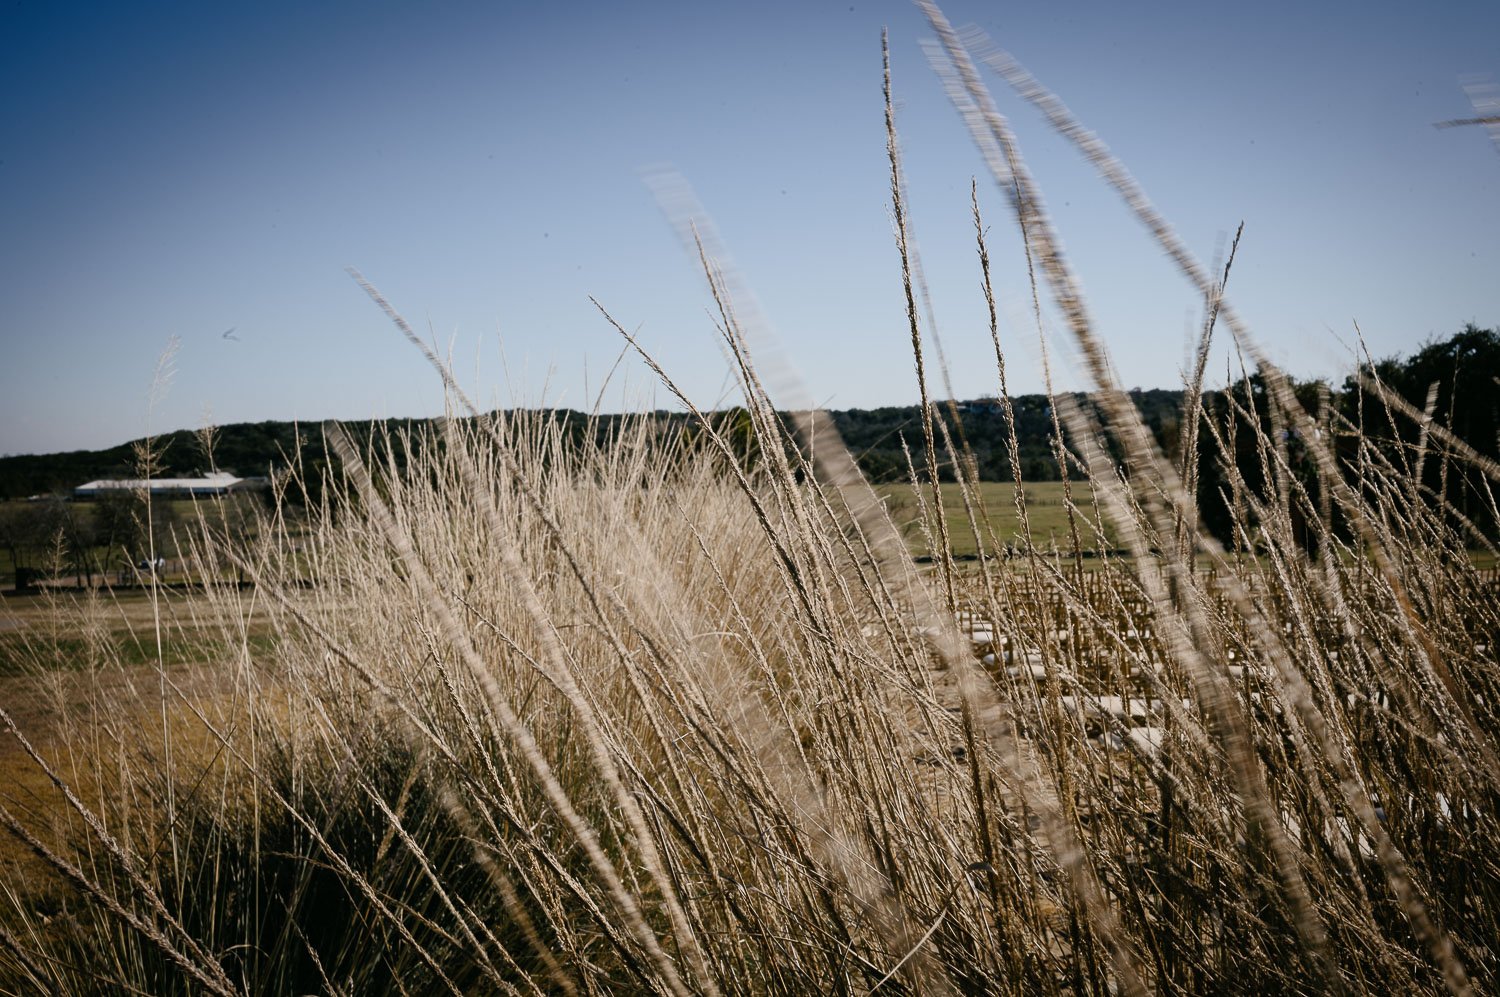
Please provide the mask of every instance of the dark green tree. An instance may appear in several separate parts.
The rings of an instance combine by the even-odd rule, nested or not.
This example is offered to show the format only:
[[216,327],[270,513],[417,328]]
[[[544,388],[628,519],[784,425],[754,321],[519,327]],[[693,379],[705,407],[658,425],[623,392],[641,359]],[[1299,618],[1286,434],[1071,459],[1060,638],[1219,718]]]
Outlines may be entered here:
[[146,547],[146,504],[142,492],[121,489],[106,491],[94,502],[94,537],[100,547],[104,548],[103,565],[105,570],[131,565],[141,558]]
[[[1419,421],[1389,409],[1369,380],[1374,378],[1418,411],[1425,410],[1430,392],[1434,392],[1433,418],[1490,461],[1500,459],[1500,344],[1500,330],[1480,328],[1470,322],[1461,332],[1444,339],[1429,339],[1410,358],[1393,357],[1378,361],[1364,371],[1365,379],[1347,378],[1342,399],[1342,413],[1352,422],[1360,423],[1364,435],[1375,440],[1398,467],[1414,467],[1421,429]],[[1422,464],[1422,482],[1433,496],[1441,495],[1455,510],[1486,530],[1497,525],[1476,471],[1464,464],[1430,457]]]

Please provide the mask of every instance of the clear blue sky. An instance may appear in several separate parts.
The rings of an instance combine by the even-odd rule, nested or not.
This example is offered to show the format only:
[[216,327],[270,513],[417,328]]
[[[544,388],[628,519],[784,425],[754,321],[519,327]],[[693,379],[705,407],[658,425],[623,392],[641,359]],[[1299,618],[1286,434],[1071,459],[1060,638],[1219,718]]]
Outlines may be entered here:
[[[1003,202],[920,52],[930,32],[916,8],[897,1],[637,4],[375,3],[6,3],[0,25],[0,454],[91,448],[205,422],[427,415],[442,411],[438,381],[344,272],[355,265],[454,357],[462,379],[487,403],[587,406],[622,344],[587,301],[595,295],[703,405],[721,399],[727,382],[702,283],[640,177],[653,164],[671,164],[693,184],[791,363],[816,399],[836,408],[911,403],[915,398],[888,202],[880,85],[880,28],[889,26],[914,222],[958,396],[996,391],[968,218],[968,178],[978,173],[1016,393],[1040,389],[1023,259]],[[1413,350],[1425,337],[1500,323],[1500,160],[1482,128],[1435,130],[1432,122],[1473,114],[1461,84],[1472,76],[1500,77],[1500,4],[1486,3],[965,3],[946,5],[954,24],[976,23],[1056,90],[1129,165],[1194,250],[1210,259],[1242,218],[1247,224],[1230,294],[1270,354],[1300,376],[1341,375],[1356,320],[1377,356]],[[1175,387],[1201,305],[1086,165],[995,80],[1127,385]],[[638,364],[624,365],[605,406],[672,404]],[[171,387],[148,413],[152,368],[172,337],[180,340]]]

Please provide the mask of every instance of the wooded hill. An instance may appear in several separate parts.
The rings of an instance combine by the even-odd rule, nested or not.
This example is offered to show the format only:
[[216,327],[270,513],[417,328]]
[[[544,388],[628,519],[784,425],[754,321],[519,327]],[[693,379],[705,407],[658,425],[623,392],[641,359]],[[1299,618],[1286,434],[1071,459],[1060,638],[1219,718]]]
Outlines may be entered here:
[[[1428,341],[1412,357],[1381,360],[1370,368],[1382,382],[1419,411],[1426,407],[1431,390],[1433,415],[1489,460],[1500,460],[1500,332],[1470,325],[1449,339]],[[209,442],[201,432],[177,431],[152,440],[156,477],[191,476],[214,469],[251,477],[301,468],[304,479],[315,482],[330,461],[319,425],[271,421],[218,426]],[[70,496],[74,487],[97,478],[138,478],[142,440],[105,450],[0,458],[0,499],[20,499],[36,495]],[[903,442],[921,469],[922,421],[918,405],[831,411],[834,424],[868,476],[876,482],[906,479],[909,465]],[[1295,392],[1307,412],[1327,421],[1334,433],[1356,431],[1387,441],[1392,459],[1407,460],[1421,434],[1415,419],[1392,416],[1351,378],[1336,388],[1321,382],[1297,382]],[[980,481],[1012,481],[1004,406],[993,397],[937,405],[956,444],[966,444]],[[1051,400],[1042,394],[1012,398],[1020,475],[1031,482],[1058,479]],[[1166,453],[1175,459],[1182,447],[1183,391],[1156,389],[1130,393],[1142,417]],[[1270,426],[1261,378],[1255,374],[1226,392],[1209,392],[1203,400],[1206,419],[1221,428],[1232,409]],[[1223,477],[1214,470],[1221,448],[1214,433],[1202,425],[1198,433],[1201,510],[1213,529]],[[425,420],[346,423],[357,439],[383,428],[397,432],[421,429]],[[1453,497],[1457,482],[1444,478],[1448,465],[1433,460],[1428,466],[1429,487]],[[693,433],[689,415],[658,410],[650,415],[668,433],[678,429]],[[630,416],[604,414],[591,423],[597,439],[608,440]],[[580,439],[591,422],[583,412],[557,411],[565,432]],[[1258,453],[1235,453],[1234,461],[1252,487],[1260,478]],[[1459,507],[1465,514],[1490,519],[1465,496]],[[1286,439],[1288,460],[1304,457],[1297,440]],[[939,459],[939,476],[951,480],[954,471],[950,460]],[[736,415],[731,412],[717,414],[732,428]],[[742,442],[749,434],[729,432],[730,438]],[[1086,396],[1073,395],[1074,402],[1089,407]]]
[[[211,461],[200,433],[184,430],[164,434],[149,441],[156,458],[154,477],[189,477],[217,469],[245,476],[263,476],[300,465],[305,470],[316,470],[329,462],[320,425],[269,421],[215,427]],[[70,496],[76,486],[100,478],[131,479],[140,477],[140,455],[147,441],[138,439],[106,450],[0,457],[0,499],[9,500],[45,495]],[[919,467],[923,433],[919,405],[830,411],[843,439],[872,481],[905,479],[908,462],[901,445],[905,442]],[[1005,418],[1000,403],[994,397],[954,403],[964,436],[973,452],[981,480],[1009,481],[1013,476],[1007,457]],[[1057,480],[1058,472],[1052,440],[1052,419],[1049,399],[1041,394],[1012,398],[1022,474],[1026,480]],[[1182,391],[1151,390],[1133,395],[1153,430],[1177,432]],[[408,419],[344,424],[359,439],[381,427],[396,432],[421,429],[427,420]],[[582,436],[589,421],[586,413],[565,410],[555,413],[569,433]],[[602,413],[595,420],[595,435],[607,439],[628,416]],[[665,428],[688,428],[692,420],[684,413],[659,411],[649,414]],[[958,429],[945,402],[940,410],[957,442]],[[939,475],[951,481],[952,465],[941,460]],[[732,423],[733,411],[715,414]]]

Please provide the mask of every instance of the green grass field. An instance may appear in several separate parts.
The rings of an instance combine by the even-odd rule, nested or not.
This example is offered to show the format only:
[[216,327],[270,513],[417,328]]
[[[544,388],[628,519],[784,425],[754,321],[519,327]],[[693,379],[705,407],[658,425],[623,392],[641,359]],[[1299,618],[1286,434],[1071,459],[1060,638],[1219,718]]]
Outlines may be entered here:
[[[1062,482],[1037,482],[1022,485],[1031,537],[1044,550],[1055,544],[1058,549],[1067,550],[1070,544],[1069,520]],[[978,506],[974,511],[987,550],[994,550],[991,535],[998,544],[1019,546],[1024,534],[1015,500],[1016,487],[1012,483],[982,482],[978,485]],[[912,550],[918,556],[929,553],[921,527],[921,504],[911,484],[885,484],[877,487]],[[980,545],[970,525],[961,489],[957,484],[941,484],[943,511],[949,525],[950,551],[956,557],[974,556]],[[1073,501],[1078,508],[1077,527],[1083,549],[1091,550],[1098,548],[1096,517],[1087,483],[1073,483]],[[1117,546],[1114,530],[1106,524],[1104,532],[1108,548]],[[921,499],[930,502],[930,491],[924,487]]]

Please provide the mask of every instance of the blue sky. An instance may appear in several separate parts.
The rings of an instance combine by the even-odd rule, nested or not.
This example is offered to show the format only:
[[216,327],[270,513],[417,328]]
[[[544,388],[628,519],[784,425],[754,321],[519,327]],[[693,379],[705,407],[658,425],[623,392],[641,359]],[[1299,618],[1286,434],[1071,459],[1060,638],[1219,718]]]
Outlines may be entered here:
[[[270,3],[256,5],[8,3],[0,21],[0,454],[91,448],[206,422],[428,415],[442,411],[441,385],[344,271],[356,266],[453,358],[461,378],[485,403],[590,406],[622,343],[587,300],[596,296],[702,405],[731,399],[702,281],[643,182],[643,172],[667,163],[693,184],[786,358],[816,400],[837,408],[911,403],[916,396],[889,212],[880,85],[880,28],[888,26],[915,231],[958,396],[996,391],[968,214],[969,178],[978,173],[1015,393],[1041,389],[1023,257],[1004,203],[921,54],[931,30],[907,3],[858,1],[748,4]],[[1356,321],[1377,356],[1413,350],[1424,338],[1500,323],[1500,157],[1482,129],[1434,130],[1433,122],[1473,114],[1461,85],[1472,77],[1500,78],[1500,5],[1272,3],[1252,5],[952,2],[944,8],[954,24],[975,23],[1047,83],[1123,158],[1196,253],[1212,260],[1242,218],[1247,223],[1230,295],[1271,356],[1300,376],[1343,376]],[[995,80],[1126,385],[1174,387],[1202,306],[1086,164]],[[605,396],[605,408],[673,404],[638,363],[625,363]],[[171,386],[151,402],[152,370],[172,339],[179,341]]]

